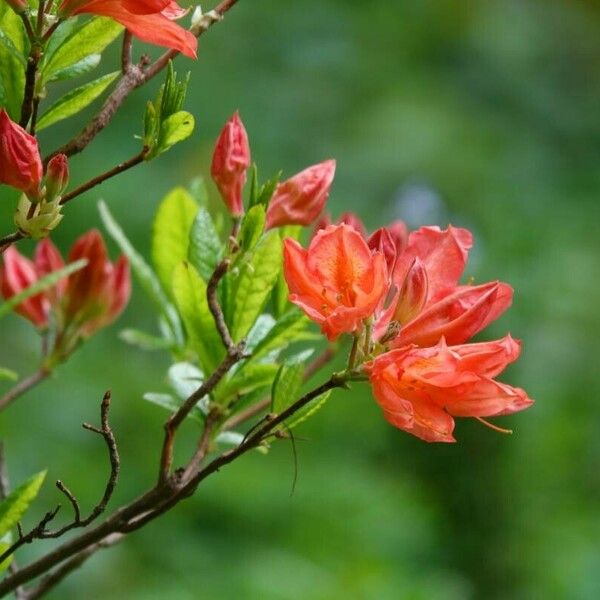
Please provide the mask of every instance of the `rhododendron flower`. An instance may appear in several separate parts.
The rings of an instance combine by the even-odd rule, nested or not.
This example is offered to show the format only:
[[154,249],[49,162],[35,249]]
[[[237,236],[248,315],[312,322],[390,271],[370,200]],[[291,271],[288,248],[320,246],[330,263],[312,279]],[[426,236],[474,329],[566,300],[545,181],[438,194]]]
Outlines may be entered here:
[[496,281],[479,285],[459,285],[472,243],[472,237],[469,231],[451,226],[442,231],[437,227],[423,227],[409,235],[406,249],[397,256],[393,279],[397,292],[393,301],[379,318],[376,327],[376,337],[383,335],[391,321],[398,321],[401,327],[399,336],[391,342],[395,348],[411,344],[426,346],[435,344],[444,336],[449,344],[459,344],[465,342],[501,315],[512,303],[512,288],[504,283]]
[[320,215],[326,203],[334,176],[336,164],[335,160],[328,160],[316,165],[311,166],[278,185],[269,205],[266,217],[266,229],[287,225],[309,225]]
[[330,226],[316,234],[307,249],[302,248],[294,239],[285,239],[284,244],[284,273],[290,292],[289,299],[303,310],[310,318],[320,325],[323,332],[330,340],[334,340],[342,333],[356,331],[364,319],[371,317],[388,290],[388,278],[384,254],[372,252],[361,235],[350,226],[342,224]]
[[189,57],[195,58],[197,49],[197,39],[191,32],[172,22],[187,12],[172,0],[63,0],[60,6],[59,14],[64,17],[81,14],[90,14],[109,17],[120,23],[134,36],[145,42],[176,50]]
[[495,377],[503,371],[507,364],[516,360],[520,352],[520,344],[509,336],[500,340],[483,343],[448,346],[443,338],[436,346],[428,348],[407,347],[391,351],[381,355],[364,366],[371,382],[375,398],[383,410],[385,418],[393,425],[429,442],[453,442],[454,417],[472,417],[479,418],[511,414],[525,409],[533,403],[524,390],[495,381]]
[[19,125],[12,121],[4,109],[0,109],[0,182],[20,190],[33,198],[37,198],[40,193],[40,186],[43,170],[36,138],[28,133]]
[[[99,232],[93,230],[80,237],[75,243],[68,257],[69,263],[82,259],[87,259],[87,265],[59,282],[54,286],[18,305],[15,310],[41,328],[47,327],[50,315],[54,311],[59,330],[58,343],[64,343],[65,334],[70,344],[82,337],[88,337],[96,331],[112,322],[122,312],[128,301],[131,289],[128,261],[123,255],[114,264],[109,261],[104,242]],[[6,250],[0,274],[0,289],[4,297],[8,299],[31,285],[44,276],[62,268],[65,264],[60,253],[49,239],[44,239],[37,245],[33,262],[23,256],[12,246]]]
[[242,191],[246,181],[246,172],[251,162],[250,151],[247,133],[237,111],[226,123],[218,138],[213,155],[211,169],[211,175],[217,186],[224,201],[233,217],[240,217],[244,212]]

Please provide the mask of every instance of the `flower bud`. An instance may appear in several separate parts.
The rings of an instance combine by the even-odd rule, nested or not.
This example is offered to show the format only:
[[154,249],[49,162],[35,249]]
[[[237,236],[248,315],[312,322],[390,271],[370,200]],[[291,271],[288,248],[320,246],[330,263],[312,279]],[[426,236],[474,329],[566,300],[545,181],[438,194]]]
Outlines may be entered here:
[[396,253],[396,247],[391,234],[386,228],[380,228],[373,233],[367,242],[369,247],[373,251],[379,251],[384,255],[388,269],[388,274],[391,276],[393,272],[397,254]]
[[63,154],[57,154],[49,161],[46,172],[46,200],[51,201],[60,196],[67,186],[69,179],[69,169],[67,156]]
[[398,302],[394,311],[393,319],[403,324],[405,324],[412,320],[416,315],[420,313],[424,306],[427,298],[428,286],[428,277],[423,263],[417,258],[415,258],[406,275],[399,293]]
[[[11,246],[4,252],[2,268],[0,266],[0,290],[4,298],[8,299],[28,288],[38,280],[38,275],[33,263],[18,252],[15,247]],[[50,305],[48,299],[41,293],[28,298],[15,307],[15,311],[32,322],[39,328],[45,328],[48,323],[48,317]]]
[[[38,243],[35,250],[34,259],[34,263],[36,271],[39,277],[45,276],[64,267],[64,261],[59,251],[49,238],[45,238]],[[64,293],[67,285],[67,278],[59,280],[56,285],[46,290],[46,294],[52,305],[56,305]]]
[[7,4],[18,14],[24,13],[27,8],[28,8],[28,4],[26,0],[6,0]]
[[341,224],[345,223],[353,228],[364,237],[366,237],[366,229],[361,219],[354,213],[350,212],[345,212],[347,213],[342,214],[337,223]]
[[12,121],[4,109],[0,109],[0,182],[13,187],[22,191],[35,200],[40,196],[40,184],[42,177],[42,164],[36,138],[27,133],[21,126]]
[[336,160],[327,160],[304,170],[277,186],[268,209],[266,219],[266,229],[287,225],[309,225],[319,216],[325,205],[335,173]]
[[34,205],[26,195],[22,195],[17,206],[14,218],[14,223],[19,230],[28,237],[35,239],[41,239],[47,237],[54,228],[59,224],[63,217],[59,197],[51,202],[47,202],[43,201]]
[[246,131],[237,111],[225,125],[216,143],[211,166],[211,175],[217,186],[224,201],[233,217],[240,217],[244,212],[242,192],[246,179],[246,172],[250,164],[250,149]]

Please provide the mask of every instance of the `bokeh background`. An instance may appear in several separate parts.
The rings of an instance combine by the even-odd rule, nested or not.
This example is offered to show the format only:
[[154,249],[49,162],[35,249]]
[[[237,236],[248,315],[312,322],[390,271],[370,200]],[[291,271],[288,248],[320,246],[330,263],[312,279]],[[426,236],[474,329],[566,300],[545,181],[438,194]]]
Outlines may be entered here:
[[[54,240],[65,250],[84,229],[100,225],[95,204],[103,196],[140,249],[148,256],[151,218],[164,192],[207,171],[213,142],[227,116],[239,108],[251,136],[253,155],[264,177],[282,168],[287,176],[330,155],[339,161],[330,207],[334,215],[355,210],[372,229],[398,216],[413,225],[450,223],[472,228],[476,241],[467,272],[479,281],[501,278],[516,288],[514,308],[480,337],[487,340],[509,332],[525,341],[522,359],[505,373],[505,381],[524,387],[537,402],[528,412],[498,421],[516,430],[513,436],[500,435],[472,420],[457,423],[457,445],[428,445],[386,425],[366,386],[335,395],[321,413],[303,427],[298,445],[298,483],[290,495],[295,463],[289,445],[281,442],[268,456],[247,456],[206,482],[195,497],[116,548],[98,555],[49,597],[56,599],[342,599],[595,598],[600,595],[600,390],[598,360],[600,285],[600,6],[592,0],[487,0],[482,2],[355,0],[241,0],[224,21],[201,39],[198,63],[180,61],[177,68],[193,70],[187,106],[198,117],[195,136],[152,164],[141,166],[71,204]],[[117,340],[123,326],[153,329],[155,319],[139,287],[122,320],[90,341],[56,376],[10,408],[0,422],[14,482],[47,467],[49,480],[33,512],[39,515],[58,499],[50,481],[61,477],[88,507],[100,496],[106,463],[102,442],[80,429],[80,422],[97,419],[98,403],[106,387],[114,391],[113,421],[122,452],[122,478],[115,502],[127,500],[153,481],[164,412],[142,400],[143,391],[166,389],[167,355],[142,353]],[[80,182],[136,152],[143,108],[151,90],[138,89],[115,120],[86,152],[72,161],[73,180]],[[3,321],[0,363],[27,375],[38,359],[38,343],[27,322],[13,316]],[[46,151],[70,137],[92,113],[88,112],[41,135]],[[8,231],[14,198],[2,188],[3,230]],[[103,69],[112,71],[119,55],[116,45],[104,58]],[[23,550],[21,561],[36,555],[47,542]]]

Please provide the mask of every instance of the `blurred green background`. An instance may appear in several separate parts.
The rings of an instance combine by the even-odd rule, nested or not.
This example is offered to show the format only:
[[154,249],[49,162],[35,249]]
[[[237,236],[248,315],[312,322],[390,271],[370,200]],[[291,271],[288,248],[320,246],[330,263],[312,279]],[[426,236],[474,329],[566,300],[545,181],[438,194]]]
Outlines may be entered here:
[[[103,196],[138,247],[148,255],[151,217],[164,192],[207,171],[213,143],[225,119],[238,107],[250,133],[253,155],[264,177],[283,167],[286,176],[332,155],[339,161],[330,207],[334,215],[353,209],[373,228],[400,216],[411,224],[450,223],[471,228],[477,238],[467,272],[479,281],[500,278],[516,289],[514,308],[480,337],[488,340],[509,332],[524,341],[523,358],[506,372],[503,380],[525,388],[537,402],[530,411],[498,422],[515,429],[514,436],[500,435],[471,420],[457,423],[457,445],[429,445],[392,428],[383,420],[366,386],[335,395],[319,415],[300,429],[298,483],[291,497],[294,460],[288,443],[278,444],[268,456],[249,455],[207,481],[195,497],[116,548],[99,554],[51,595],[52,599],[333,599],[600,598],[600,391],[597,340],[600,333],[600,7],[594,0],[493,0],[479,1],[241,0],[227,18],[201,39],[198,63],[180,61],[177,68],[193,70],[187,106],[198,118],[194,137],[150,165],[143,165],[71,204],[53,240],[65,250],[83,230],[99,225],[95,202]],[[106,464],[102,442],[80,429],[80,422],[97,420],[98,403],[106,387],[114,392],[113,421],[122,452],[122,479],[113,507],[153,482],[164,413],[141,399],[143,391],[164,389],[168,356],[132,350],[116,338],[122,327],[154,328],[153,314],[138,288],[121,321],[93,338],[55,377],[12,406],[0,422],[14,482],[47,467],[50,481],[61,477],[88,507],[101,495]],[[136,152],[143,108],[151,90],[139,89],[95,144],[71,162],[73,182],[80,182]],[[35,368],[39,345],[28,323],[14,316],[3,321],[0,364],[26,374]],[[43,149],[50,150],[77,131],[91,110],[42,134]],[[58,497],[48,482],[32,514],[41,515]],[[13,197],[2,188],[3,230],[9,231]],[[22,562],[51,545],[44,541],[21,552]],[[116,45],[103,61],[105,71],[114,70],[118,54]]]

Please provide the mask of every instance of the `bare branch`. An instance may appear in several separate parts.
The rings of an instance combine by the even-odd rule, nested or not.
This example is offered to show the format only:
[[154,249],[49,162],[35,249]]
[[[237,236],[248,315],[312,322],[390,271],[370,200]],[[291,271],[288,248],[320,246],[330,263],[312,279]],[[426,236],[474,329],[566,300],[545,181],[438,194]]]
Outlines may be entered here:
[[25,393],[47,378],[52,372],[43,367],[28,377],[20,381],[0,398],[0,411],[4,410],[8,405]]

